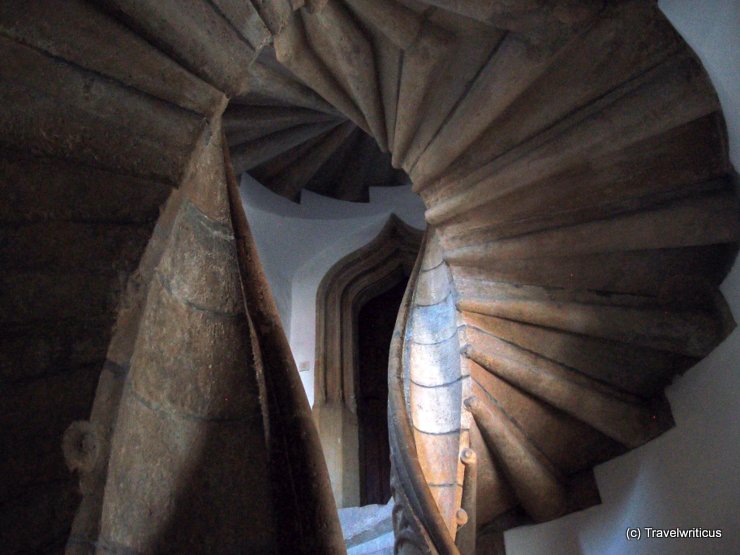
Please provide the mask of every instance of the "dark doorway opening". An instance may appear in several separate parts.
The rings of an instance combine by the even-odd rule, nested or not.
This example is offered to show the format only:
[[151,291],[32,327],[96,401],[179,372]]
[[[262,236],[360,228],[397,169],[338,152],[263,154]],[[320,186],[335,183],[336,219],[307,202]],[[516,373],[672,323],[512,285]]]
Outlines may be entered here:
[[357,408],[359,440],[360,496],[361,505],[387,503],[391,496],[390,485],[390,454],[387,415],[388,393],[388,368],[389,350],[396,319],[408,278],[404,278],[392,288],[368,301],[361,309],[358,316],[358,344]]

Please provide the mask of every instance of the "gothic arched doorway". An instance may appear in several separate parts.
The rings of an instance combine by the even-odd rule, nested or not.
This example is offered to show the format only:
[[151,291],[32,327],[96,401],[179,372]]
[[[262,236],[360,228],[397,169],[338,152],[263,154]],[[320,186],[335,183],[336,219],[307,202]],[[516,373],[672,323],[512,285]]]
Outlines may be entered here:
[[380,452],[387,453],[387,422],[386,418],[388,349],[400,300],[418,252],[422,234],[392,215],[384,228],[371,243],[340,260],[322,280],[317,295],[317,338],[314,418],[318,428],[338,507],[349,507],[369,503],[385,503],[389,496],[389,463],[384,453],[381,460],[375,460]]

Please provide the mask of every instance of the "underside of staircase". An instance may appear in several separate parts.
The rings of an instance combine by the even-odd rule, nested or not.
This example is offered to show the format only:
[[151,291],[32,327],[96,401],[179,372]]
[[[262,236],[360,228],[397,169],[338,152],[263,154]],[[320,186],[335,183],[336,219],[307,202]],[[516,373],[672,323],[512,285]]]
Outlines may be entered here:
[[[341,553],[345,547],[309,410],[236,193],[234,173],[249,172],[273,191],[297,202],[303,188],[344,200],[366,201],[369,186],[411,183],[426,205],[427,234],[398,319],[391,350],[389,415],[393,467],[395,551],[404,554],[503,554],[503,531],[520,524],[550,520],[600,502],[592,467],[656,438],[673,424],[663,391],[673,378],[707,355],[735,326],[718,288],[737,255],[738,212],[719,101],[701,64],[653,3],[640,0],[249,0],[66,0],[0,1],[0,209],[2,417],[0,477],[0,535],[8,552],[146,553],[169,549],[182,552]],[[187,496],[183,482],[203,495]]]

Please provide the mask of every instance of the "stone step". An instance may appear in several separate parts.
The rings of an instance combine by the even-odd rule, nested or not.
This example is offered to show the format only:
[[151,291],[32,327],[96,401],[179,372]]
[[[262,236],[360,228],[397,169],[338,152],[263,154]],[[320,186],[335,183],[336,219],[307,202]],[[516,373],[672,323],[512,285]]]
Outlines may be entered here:
[[345,541],[349,555],[393,553],[394,539],[392,525],[392,515],[393,501],[391,500],[385,505],[369,505],[361,507],[352,507],[340,509],[339,516]]
[[393,555],[394,551],[394,543],[395,539],[392,531],[358,545],[348,548],[347,555]]

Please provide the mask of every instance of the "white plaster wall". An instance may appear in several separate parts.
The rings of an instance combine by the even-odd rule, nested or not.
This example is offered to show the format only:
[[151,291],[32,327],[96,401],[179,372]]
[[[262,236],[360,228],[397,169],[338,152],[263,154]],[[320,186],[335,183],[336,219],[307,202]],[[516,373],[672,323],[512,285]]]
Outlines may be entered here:
[[425,228],[423,203],[410,186],[370,188],[370,203],[354,203],[335,200],[306,191],[302,193],[301,203],[297,204],[271,192],[247,174],[243,174],[240,189],[245,210],[269,281],[310,403],[314,400],[315,328],[317,290],[321,280],[331,267],[343,257],[371,242],[382,229],[392,212],[408,224],[418,229]]
[[[603,501],[601,505],[546,524],[515,529],[505,534],[508,555],[740,555],[740,331],[736,331],[708,357],[673,383],[667,391],[677,426],[654,441],[619,458],[597,467],[595,471]],[[727,121],[732,163],[740,168],[740,2],[736,0],[660,0],[659,6],[701,58],[717,90]],[[626,527],[655,527],[723,529],[723,539],[653,540],[626,541]],[[740,267],[736,265],[721,287],[736,317],[740,320]]]

